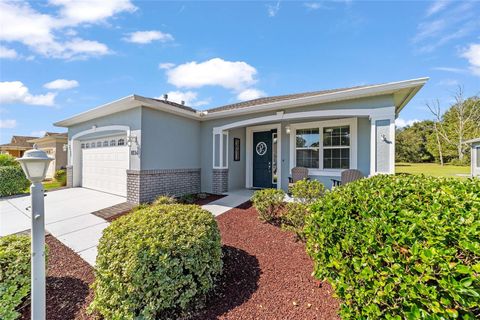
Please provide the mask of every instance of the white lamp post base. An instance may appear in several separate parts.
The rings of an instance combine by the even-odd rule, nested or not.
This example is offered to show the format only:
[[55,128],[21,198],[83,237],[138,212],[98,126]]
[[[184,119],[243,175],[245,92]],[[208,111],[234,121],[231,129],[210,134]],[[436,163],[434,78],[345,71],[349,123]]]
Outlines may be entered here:
[[44,210],[44,190],[41,182],[35,182],[30,186],[31,196],[31,211],[32,217],[31,236],[32,240],[31,245],[31,267],[32,271],[31,286],[31,320],[44,320],[46,317],[46,289],[45,266],[45,233]]

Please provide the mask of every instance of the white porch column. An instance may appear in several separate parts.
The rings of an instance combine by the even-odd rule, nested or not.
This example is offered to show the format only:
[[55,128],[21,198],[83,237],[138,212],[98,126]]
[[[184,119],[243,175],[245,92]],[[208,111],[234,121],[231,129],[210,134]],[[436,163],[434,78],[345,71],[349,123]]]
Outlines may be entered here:
[[213,133],[213,151],[212,166],[213,170],[212,175],[212,193],[216,194],[220,194],[224,193],[228,191],[228,131],[224,131],[219,128],[214,128]]
[[389,174],[395,174],[395,120],[394,116],[383,116],[381,117],[370,117],[371,125],[370,161],[370,175],[374,175],[378,173]]

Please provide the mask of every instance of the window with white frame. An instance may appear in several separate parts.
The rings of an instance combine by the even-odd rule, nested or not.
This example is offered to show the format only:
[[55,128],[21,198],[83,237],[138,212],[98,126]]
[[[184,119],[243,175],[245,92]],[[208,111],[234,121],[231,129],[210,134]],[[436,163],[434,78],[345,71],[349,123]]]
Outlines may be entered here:
[[476,149],[476,167],[479,168],[480,168],[480,146],[477,146]]
[[297,166],[309,168],[309,172],[313,175],[317,174],[322,175],[322,172],[337,171],[352,168],[356,168],[356,157],[355,157],[357,142],[357,118],[348,118],[306,123],[299,123],[290,125],[292,129],[290,138],[291,144],[295,147],[290,151],[291,167]]
[[295,135],[296,143],[296,166],[310,168],[319,168],[319,145],[320,147],[319,138],[319,128],[308,128],[306,129],[300,129],[296,130],[296,137]]
[[350,166],[350,126],[338,126],[336,127],[323,127],[323,169],[348,169]]

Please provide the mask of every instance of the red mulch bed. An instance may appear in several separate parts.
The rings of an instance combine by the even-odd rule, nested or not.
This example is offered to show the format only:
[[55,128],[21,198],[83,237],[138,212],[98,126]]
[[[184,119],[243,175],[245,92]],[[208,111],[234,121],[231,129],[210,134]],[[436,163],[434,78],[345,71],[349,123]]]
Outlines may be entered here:
[[[276,227],[259,221],[255,209],[247,203],[221,215],[217,219],[222,236],[224,259],[224,272],[213,294],[207,299],[206,308],[192,318],[197,319],[338,319],[339,301],[332,297],[333,291],[329,284],[318,282],[310,276],[314,266],[305,252],[304,244],[295,240],[295,236]],[[85,312],[94,295],[88,286],[94,281],[93,269],[77,255],[51,236],[47,236],[46,240],[50,250],[48,266],[47,293],[47,319],[90,319]],[[29,319],[29,306],[24,309],[23,319]]]
[[215,201],[224,197],[226,196],[224,195],[220,195],[208,194],[206,198],[202,199],[200,199],[200,198],[195,201],[194,204],[202,206],[203,205],[205,205],[211,202]]
[[[49,249],[47,265],[47,286],[46,290],[47,300],[47,320],[91,319],[86,313],[86,309],[93,298],[93,291],[88,287],[94,280],[93,268],[79,256],[52,236],[48,235],[45,239]],[[28,300],[22,310],[22,319],[30,319],[30,306]]]
[[225,256],[224,265],[224,274],[214,296],[207,301],[207,309],[203,310],[199,318],[204,319],[338,319],[339,301],[332,296],[333,290],[328,283],[321,283],[312,278],[313,263],[305,252],[304,243],[296,242],[294,234],[282,230],[277,227],[259,221],[257,211],[248,203],[241,206],[221,215],[217,219],[221,233]]

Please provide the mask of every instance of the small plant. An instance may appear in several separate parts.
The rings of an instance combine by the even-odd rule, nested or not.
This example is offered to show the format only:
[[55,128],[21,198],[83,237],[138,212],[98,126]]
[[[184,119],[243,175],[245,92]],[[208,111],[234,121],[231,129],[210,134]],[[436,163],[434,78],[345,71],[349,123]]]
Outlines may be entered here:
[[58,170],[57,170],[54,175],[54,179],[59,182],[61,186],[66,186],[67,180],[66,170],[62,169]]
[[184,194],[186,195],[182,195],[179,199],[179,202],[183,204],[193,204],[197,199],[197,198],[195,194]]
[[252,198],[253,204],[259,214],[259,218],[263,221],[267,222],[271,222],[278,218],[280,211],[284,201],[285,193],[282,189],[264,189],[255,192]]
[[305,220],[309,212],[309,206],[301,202],[290,202],[286,204],[281,216],[282,224],[283,229],[295,232],[298,239],[303,240],[305,239],[304,230],[303,231],[305,224]]
[[353,182],[329,192],[311,207],[312,213],[308,215],[305,229],[307,241],[307,250],[314,262],[314,275],[319,279],[326,279],[331,283],[342,303],[340,314],[345,319],[480,319],[480,179],[449,179],[410,175],[379,175]]
[[114,220],[105,230],[99,244],[95,270],[94,299],[89,309],[97,312],[105,319],[176,319],[185,317],[193,310],[202,306],[206,295],[214,287],[215,281],[222,271],[222,255],[220,233],[215,219],[211,213],[193,205],[169,204],[171,205],[154,205],[138,210]]
[[4,166],[0,168],[0,196],[8,196],[23,193],[30,184],[23,171],[21,167],[17,166]]
[[30,236],[11,235],[0,238],[0,319],[5,320],[11,320],[18,319],[20,315],[18,308],[30,292]]
[[152,204],[154,205],[158,205],[167,204],[165,205],[172,204],[176,204],[177,202],[175,198],[170,196],[163,195],[157,197]]
[[325,187],[320,181],[316,180],[310,180],[305,179],[298,181],[290,187],[290,191],[294,199],[305,204],[310,204],[314,202],[323,196],[325,192]]
[[20,166],[20,164],[16,159],[16,158],[8,154],[0,154],[0,167],[5,166]]

